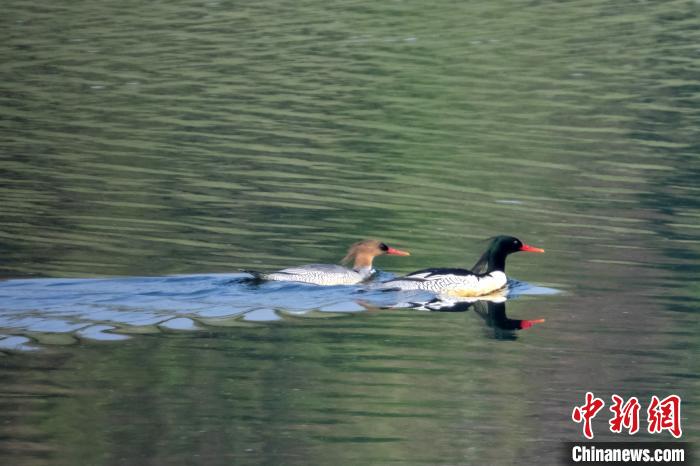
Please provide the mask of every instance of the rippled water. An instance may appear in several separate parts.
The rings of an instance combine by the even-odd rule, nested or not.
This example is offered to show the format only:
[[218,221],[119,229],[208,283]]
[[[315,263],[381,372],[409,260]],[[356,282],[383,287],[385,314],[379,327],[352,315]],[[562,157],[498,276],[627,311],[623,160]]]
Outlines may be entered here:
[[[683,399],[684,440],[698,440],[698,279],[700,201],[699,3],[683,1],[476,2],[427,4],[411,0],[384,2],[55,2],[42,5],[8,0],[0,18],[0,277],[0,429],[0,461],[15,465],[73,464],[557,464],[562,442],[583,438],[569,415],[587,389],[606,399],[613,393],[645,399],[677,392]],[[270,284],[255,288],[227,282],[242,269],[271,270],[302,263],[338,261],[352,241],[373,236],[412,252],[411,257],[381,257],[375,264],[387,273],[403,273],[429,266],[470,267],[484,246],[483,239],[504,232],[547,250],[545,255],[516,254],[509,259],[508,275],[527,282],[527,290],[557,289],[559,294],[526,294],[506,303],[477,303],[459,312],[429,312],[402,307],[400,295]],[[602,419],[595,419],[596,439],[613,440]],[[538,322],[522,330],[507,329],[513,320]]]
[[[343,313],[399,308],[446,312],[463,312],[473,307],[476,298],[442,297],[423,291],[389,292],[375,288],[372,284],[328,287],[279,282],[251,284],[249,274],[217,274],[162,277],[139,277],[104,279],[22,279],[0,282],[0,299],[3,305],[0,315],[0,327],[25,336],[21,338],[0,335],[0,349],[39,349],[28,344],[30,336],[40,342],[65,344],[74,343],[76,338],[96,340],[122,340],[129,337],[124,335],[157,333],[164,330],[198,330],[203,326],[224,327],[242,325],[249,322],[273,322],[295,317],[329,317]],[[557,294],[557,290],[514,281],[507,291],[484,297],[480,300],[499,303],[525,295]],[[376,283],[392,276],[384,274],[376,279]]]

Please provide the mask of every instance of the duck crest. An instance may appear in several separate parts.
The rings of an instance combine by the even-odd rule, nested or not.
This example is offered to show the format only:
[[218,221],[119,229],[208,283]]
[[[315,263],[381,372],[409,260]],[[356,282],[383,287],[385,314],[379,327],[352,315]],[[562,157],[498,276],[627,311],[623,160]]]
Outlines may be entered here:
[[340,262],[347,265],[354,257],[353,269],[357,271],[364,269],[371,269],[374,257],[382,253],[382,252],[379,246],[381,243],[376,240],[364,240],[355,243],[350,247],[347,254]]

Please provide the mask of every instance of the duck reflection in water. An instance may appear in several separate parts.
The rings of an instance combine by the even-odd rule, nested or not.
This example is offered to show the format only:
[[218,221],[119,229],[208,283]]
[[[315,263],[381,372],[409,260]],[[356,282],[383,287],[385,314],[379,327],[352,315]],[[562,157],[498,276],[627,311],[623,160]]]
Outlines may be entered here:
[[423,302],[406,302],[397,304],[394,308],[405,308],[435,312],[465,312],[471,309],[485,321],[488,327],[493,330],[493,337],[497,339],[517,339],[516,331],[528,329],[536,324],[543,323],[545,319],[510,319],[506,313],[506,296],[491,296],[485,299],[453,299],[442,297]]

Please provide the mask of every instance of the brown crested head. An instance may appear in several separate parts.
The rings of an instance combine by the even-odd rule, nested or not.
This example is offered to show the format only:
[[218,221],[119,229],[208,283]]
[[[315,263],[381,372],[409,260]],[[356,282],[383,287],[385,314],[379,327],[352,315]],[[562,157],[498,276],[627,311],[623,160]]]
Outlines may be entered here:
[[354,267],[355,269],[372,266],[372,262],[374,257],[385,254],[407,256],[411,253],[392,248],[380,241],[372,239],[356,242],[350,247],[346,256],[342,259],[342,263],[347,263],[354,258]]

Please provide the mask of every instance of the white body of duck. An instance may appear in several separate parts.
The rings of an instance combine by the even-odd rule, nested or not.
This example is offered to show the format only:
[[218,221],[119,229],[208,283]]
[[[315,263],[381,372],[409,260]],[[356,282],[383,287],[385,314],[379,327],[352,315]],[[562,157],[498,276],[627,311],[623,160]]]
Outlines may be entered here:
[[424,269],[384,283],[382,288],[397,288],[401,290],[426,290],[438,293],[448,293],[455,296],[468,297],[483,296],[506,288],[508,280],[504,272],[499,271],[483,274],[475,274],[465,269]]
[[288,268],[267,274],[262,274],[259,278],[275,281],[285,281],[314,284],[326,286],[341,285],[351,285],[363,282],[371,278],[376,272],[372,266],[374,257],[385,254],[406,256],[410,253],[392,248],[377,240],[365,240],[352,245],[342,262],[348,262],[354,258],[353,268],[350,268],[334,264],[312,264]]
[[270,274],[263,275],[263,279],[275,281],[291,281],[296,282],[330,286],[335,285],[350,285],[360,283],[370,278],[376,272],[374,268],[363,267],[356,270],[339,265],[331,264],[309,264],[301,266],[287,268]]

